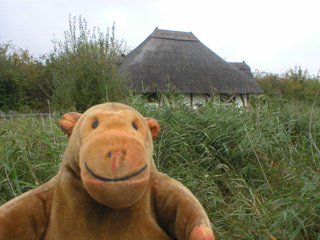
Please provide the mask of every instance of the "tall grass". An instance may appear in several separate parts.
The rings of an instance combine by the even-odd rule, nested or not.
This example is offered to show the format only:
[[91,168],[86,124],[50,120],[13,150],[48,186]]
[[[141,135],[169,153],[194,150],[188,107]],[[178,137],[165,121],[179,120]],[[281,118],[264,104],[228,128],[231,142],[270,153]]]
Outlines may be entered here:
[[[248,112],[232,106],[214,104],[210,104],[196,110],[181,105],[156,107],[144,105],[136,101],[130,104],[144,115],[156,118],[160,123],[162,130],[161,134],[155,142],[154,156],[158,169],[185,184],[199,199],[204,206],[212,222],[217,239],[320,239],[320,164],[320,125],[319,121],[320,111],[316,108],[290,105],[272,106],[265,104],[256,104],[255,109]],[[46,181],[57,172],[63,150],[67,140],[59,131],[57,126],[58,115],[51,119],[25,119],[1,120],[0,194],[2,203]]]
[[65,148],[67,139],[60,131],[57,123],[57,119],[47,118],[18,118],[11,119],[0,119],[0,148],[0,204],[26,191],[36,187],[45,182],[57,172],[60,162],[60,158]]

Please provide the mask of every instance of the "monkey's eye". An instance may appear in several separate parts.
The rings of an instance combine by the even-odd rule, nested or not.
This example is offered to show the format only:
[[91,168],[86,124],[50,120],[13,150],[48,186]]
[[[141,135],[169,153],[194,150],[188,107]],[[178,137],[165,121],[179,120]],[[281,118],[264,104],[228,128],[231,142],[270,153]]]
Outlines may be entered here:
[[94,129],[98,127],[99,123],[97,120],[92,123],[92,128],[94,128]]
[[134,129],[138,130],[138,127],[135,122],[132,122],[132,125]]

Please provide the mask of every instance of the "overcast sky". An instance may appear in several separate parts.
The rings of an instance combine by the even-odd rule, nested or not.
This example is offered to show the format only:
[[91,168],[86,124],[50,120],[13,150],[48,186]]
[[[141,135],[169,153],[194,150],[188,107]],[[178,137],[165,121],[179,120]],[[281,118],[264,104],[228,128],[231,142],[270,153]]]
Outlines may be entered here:
[[52,39],[63,40],[63,32],[68,29],[68,23],[69,13],[73,16],[82,16],[88,23],[89,28],[99,27],[101,31],[106,32],[107,28],[112,26],[112,21],[116,22],[116,38],[125,40],[131,51],[150,35],[155,28],[191,32],[204,44],[221,57],[228,61],[244,61],[251,67],[252,71],[258,70],[276,73],[281,73],[296,66],[300,66],[304,69],[308,69],[311,74],[317,75],[320,68],[320,31],[319,0],[306,0],[302,1],[290,0],[224,0],[198,0],[194,1],[184,0],[0,0],[0,43],[6,43],[10,41],[14,45],[23,49],[28,49],[35,57],[53,50]]

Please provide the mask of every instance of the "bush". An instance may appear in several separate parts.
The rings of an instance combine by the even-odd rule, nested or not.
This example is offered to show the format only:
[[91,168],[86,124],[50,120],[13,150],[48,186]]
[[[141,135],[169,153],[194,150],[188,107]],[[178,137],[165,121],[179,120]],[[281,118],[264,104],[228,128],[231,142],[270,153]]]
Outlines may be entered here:
[[307,70],[302,70],[301,67],[295,67],[288,70],[284,73],[280,75],[271,73],[261,72],[257,71],[255,74],[255,78],[264,90],[266,94],[272,101],[291,102],[302,102],[308,104],[312,104],[314,101],[316,104],[320,104],[320,98],[318,98],[320,91],[320,76],[314,76],[309,74]]
[[77,22],[75,17],[69,20],[69,30],[65,32],[65,37],[64,41],[60,41],[54,40],[54,52],[47,58],[46,65],[50,70],[52,77],[47,84],[52,87],[52,93],[51,102],[56,109],[69,109],[73,108],[82,111],[93,105],[103,102],[110,101],[118,101],[126,95],[126,80],[117,74],[117,69],[121,53],[125,51],[122,41],[115,40],[115,25],[112,26],[112,30],[108,29],[106,36],[98,28],[94,28],[92,32],[87,27],[87,22],[80,16]]
[[44,84],[44,79],[42,75],[43,66],[41,62],[33,57],[27,50],[17,49],[10,44],[1,44],[0,47],[0,108],[2,111],[15,110],[21,111],[27,106],[33,109],[43,109],[46,105],[47,96],[43,90]]
[[5,111],[11,110],[22,111],[26,109],[30,109],[47,112],[48,99],[55,110],[68,109],[74,109],[82,111],[93,105],[103,102],[110,101],[120,101],[124,99],[127,94],[126,79],[118,74],[118,66],[120,62],[120,55],[126,51],[123,41],[120,41],[115,38],[115,24],[108,30],[106,36],[97,27],[91,31],[87,26],[87,22],[80,15],[78,21],[70,16],[69,21],[69,30],[65,32],[65,37],[64,41],[53,40],[54,46],[54,50],[49,54],[44,55],[37,59],[30,55],[28,50],[17,49],[13,46],[9,44],[0,44],[0,110]]

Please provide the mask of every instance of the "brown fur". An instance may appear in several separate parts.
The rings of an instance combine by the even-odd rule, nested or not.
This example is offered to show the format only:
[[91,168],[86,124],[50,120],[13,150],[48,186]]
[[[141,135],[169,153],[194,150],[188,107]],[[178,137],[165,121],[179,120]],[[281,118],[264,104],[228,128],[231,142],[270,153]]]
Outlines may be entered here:
[[188,189],[175,180],[157,171],[152,157],[153,145],[152,139],[156,138],[160,131],[160,127],[156,120],[149,118],[144,119],[137,111],[125,105],[114,103],[108,103],[95,106],[86,111],[82,116],[77,113],[70,113],[63,116],[60,123],[62,130],[70,136],[60,170],[49,182],[14,199],[0,207],[0,240],[21,239],[41,239],[45,240],[66,239],[105,240],[148,239],[166,240],[173,239],[214,240],[209,220],[200,203]]

